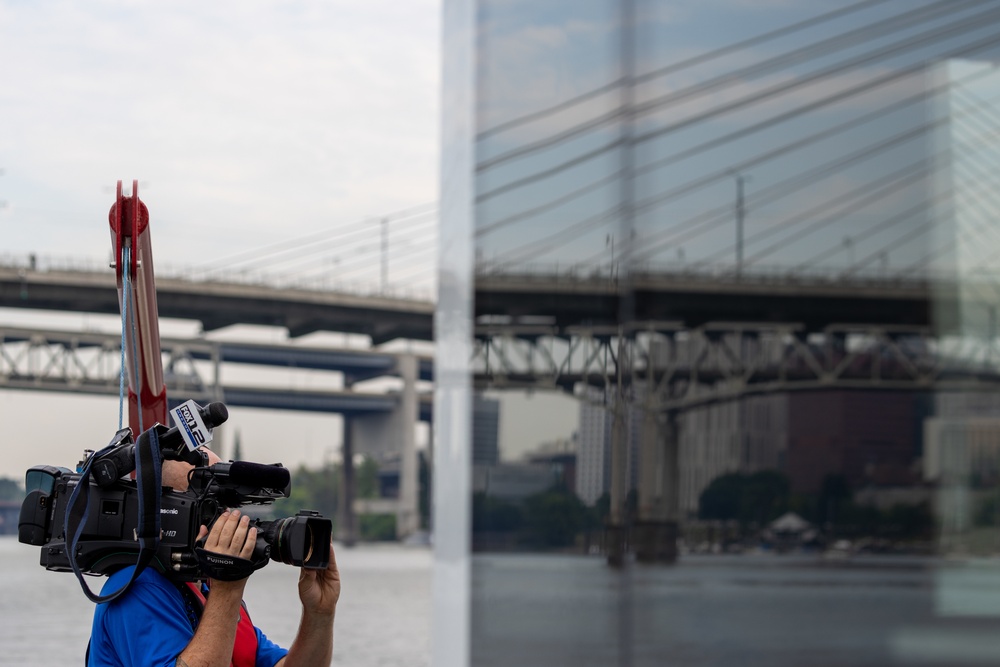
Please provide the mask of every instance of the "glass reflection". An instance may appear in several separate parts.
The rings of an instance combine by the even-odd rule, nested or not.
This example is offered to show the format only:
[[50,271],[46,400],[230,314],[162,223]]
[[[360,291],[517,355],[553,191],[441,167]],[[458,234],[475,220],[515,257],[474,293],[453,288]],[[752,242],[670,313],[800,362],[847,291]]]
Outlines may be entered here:
[[551,2],[479,1],[475,165],[475,342],[472,423],[472,664],[683,665],[966,664],[1000,657],[986,623],[1000,613],[1000,582],[993,559],[1000,550],[1000,401],[998,394],[995,167],[1000,166],[999,6],[992,2],[875,0],[833,5],[815,0],[776,3],[598,0]]

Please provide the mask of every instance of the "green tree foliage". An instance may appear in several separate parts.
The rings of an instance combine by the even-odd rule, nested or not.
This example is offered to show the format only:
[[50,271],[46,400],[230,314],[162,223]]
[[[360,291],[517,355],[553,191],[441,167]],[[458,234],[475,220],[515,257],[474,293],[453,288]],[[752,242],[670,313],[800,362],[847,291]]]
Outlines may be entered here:
[[357,467],[355,471],[356,478],[356,497],[365,499],[378,497],[380,492],[379,473],[379,466],[377,461],[373,458],[369,457],[365,457],[361,465]]
[[361,540],[368,541],[394,541],[396,538],[396,519],[395,515],[389,514],[368,514],[359,517],[359,535]]
[[477,532],[505,532],[520,529],[523,524],[522,510],[519,506],[488,496],[481,491],[473,494],[472,517],[472,531]]
[[851,511],[846,507],[850,503],[851,493],[846,477],[842,474],[826,474],[823,479],[820,494],[817,502],[816,519],[820,525],[835,524],[839,521],[842,513]]
[[336,517],[339,503],[340,466],[328,465],[318,469],[312,469],[302,466],[292,473],[290,497],[275,502],[273,508],[273,516],[289,516],[301,509],[310,509],[319,511],[323,516],[333,519]]
[[731,520],[737,518],[740,510],[744,476],[738,473],[729,473],[716,478],[701,493],[699,499],[699,518],[709,520]]
[[525,517],[528,541],[535,545],[549,547],[563,547],[572,545],[576,536],[588,523],[588,509],[576,495],[564,489],[559,488],[529,497],[525,501]]
[[537,548],[559,548],[572,545],[580,531],[600,525],[597,511],[584,505],[576,495],[564,488],[557,486],[549,490],[526,498],[518,503],[503,501],[478,492],[473,495],[472,516],[474,533],[498,532],[516,533],[518,541],[524,545]]
[[21,501],[25,495],[20,485],[17,480],[5,477],[0,477],[0,500],[7,501]]
[[761,471],[748,475],[737,473],[729,473],[714,479],[702,493],[699,499],[699,518],[711,520],[738,520],[742,526],[746,526],[752,523],[762,525],[787,511],[790,498],[790,486],[786,476],[776,471]]
[[239,430],[237,429],[234,440],[232,459],[234,461],[238,461],[242,460],[242,456],[241,435]]
[[887,510],[884,514],[886,526],[886,536],[901,539],[917,539],[928,540],[933,537],[934,527],[934,519],[932,509],[929,502],[924,502],[914,505],[895,505]]
[[419,479],[418,500],[421,529],[428,530],[430,526],[431,504],[431,474],[430,465],[424,451],[419,451]]
[[1000,492],[994,491],[981,499],[975,508],[973,515],[973,522],[976,527],[991,527],[1000,525]]

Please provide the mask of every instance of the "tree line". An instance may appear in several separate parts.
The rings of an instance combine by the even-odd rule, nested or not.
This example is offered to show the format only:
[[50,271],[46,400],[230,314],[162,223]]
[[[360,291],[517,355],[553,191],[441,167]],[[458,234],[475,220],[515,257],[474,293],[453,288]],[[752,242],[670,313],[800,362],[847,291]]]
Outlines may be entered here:
[[892,540],[930,540],[933,536],[935,525],[932,509],[928,501],[912,504],[896,504],[884,509],[855,501],[853,491],[843,474],[826,474],[818,494],[792,494],[787,476],[777,471],[765,470],[750,474],[730,473],[719,476],[704,489],[699,498],[698,518],[702,520],[732,522],[738,526],[741,536],[748,538],[753,537],[769,523],[787,512],[792,511],[822,530],[826,537],[855,539],[868,537]]

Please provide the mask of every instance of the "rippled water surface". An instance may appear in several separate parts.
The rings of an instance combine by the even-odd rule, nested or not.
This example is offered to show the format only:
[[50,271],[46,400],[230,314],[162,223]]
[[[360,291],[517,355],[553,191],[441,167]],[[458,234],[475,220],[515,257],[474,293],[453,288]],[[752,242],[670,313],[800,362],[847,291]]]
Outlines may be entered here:
[[[1000,559],[965,561],[922,558],[857,558],[833,562],[814,556],[686,556],[675,566],[630,566],[624,571],[609,570],[600,557],[557,555],[479,555],[473,558],[470,649],[473,667],[649,667],[667,665],[690,667],[848,667],[994,665],[1000,662]],[[355,667],[424,667],[430,664],[431,587],[432,554],[429,550],[389,545],[337,549],[344,585],[336,623],[334,664]],[[38,564],[38,549],[19,544],[12,537],[0,537],[0,664],[33,667],[81,664],[93,609],[72,575],[46,572]],[[252,576],[246,597],[252,618],[272,639],[286,646],[293,639],[299,616],[295,568],[272,563]],[[96,589],[103,580],[87,578]]]
[[[341,547],[336,551],[344,587],[335,625],[335,664],[363,667],[429,666],[431,551],[393,546],[362,546],[349,549]],[[14,537],[0,537],[0,646],[0,665],[17,665],[21,667],[51,667],[57,665],[81,665],[89,634],[93,605],[83,594],[74,575],[48,572],[38,565],[39,548],[19,544]],[[254,574],[247,588],[246,601],[254,622],[275,642],[287,646],[293,639],[299,618],[296,569],[273,563]],[[86,577],[92,589],[97,590],[104,579]]]

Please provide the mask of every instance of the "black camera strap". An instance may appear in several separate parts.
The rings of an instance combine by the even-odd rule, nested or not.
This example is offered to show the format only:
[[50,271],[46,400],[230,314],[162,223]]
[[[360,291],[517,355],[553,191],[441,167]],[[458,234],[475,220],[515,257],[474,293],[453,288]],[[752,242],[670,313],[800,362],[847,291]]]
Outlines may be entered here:
[[160,537],[160,502],[162,471],[162,461],[157,430],[155,426],[140,437],[134,448],[137,490],[138,494],[138,524],[136,528],[136,537],[140,548],[135,566],[129,580],[119,589],[106,595],[98,595],[92,592],[84,581],[82,571],[76,560],[78,543],[88,520],[92,463],[119,445],[112,444],[91,456],[81,472],[81,476],[68,501],[65,519],[65,532],[68,542],[66,546],[68,560],[86,596],[95,603],[110,602],[125,592],[151,561],[159,545]]

